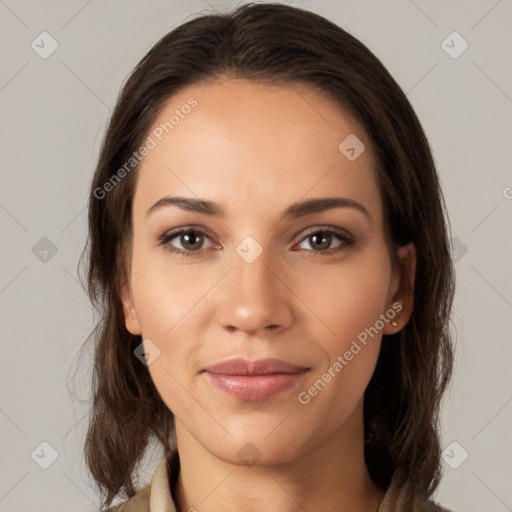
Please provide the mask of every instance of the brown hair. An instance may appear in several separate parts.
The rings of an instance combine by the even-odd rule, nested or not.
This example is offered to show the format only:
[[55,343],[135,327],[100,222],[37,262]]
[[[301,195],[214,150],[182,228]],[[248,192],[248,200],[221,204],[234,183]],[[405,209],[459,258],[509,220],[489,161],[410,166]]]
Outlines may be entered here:
[[141,145],[164,104],[179,90],[224,76],[267,81],[271,83],[304,84],[324,94],[358,119],[368,133],[379,162],[378,175],[393,263],[399,266],[396,248],[412,241],[417,249],[417,266],[414,291],[414,310],[408,324],[397,334],[384,336],[377,366],[364,396],[365,458],[372,481],[385,490],[394,476],[400,486],[408,482],[407,503],[426,501],[439,484],[441,473],[438,415],[442,397],[452,372],[453,356],[449,322],[454,290],[454,273],[449,244],[446,209],[430,148],[420,124],[406,96],[382,64],[361,42],[333,23],[309,11],[280,4],[250,2],[228,13],[201,15],[175,28],[154,45],[125,82],[107,128],[92,182],[88,209],[89,236],[80,260],[87,257],[87,291],[101,318],[87,340],[94,339],[93,404],[84,451],[87,464],[108,506],[121,491],[129,499],[136,491],[132,479],[151,438],[159,440],[166,454],[171,450],[170,441],[174,431],[174,417],[158,394],[147,368],[133,355],[142,338],[126,331],[120,290],[131,245],[131,206],[136,180],[137,166],[106,193],[98,193]]

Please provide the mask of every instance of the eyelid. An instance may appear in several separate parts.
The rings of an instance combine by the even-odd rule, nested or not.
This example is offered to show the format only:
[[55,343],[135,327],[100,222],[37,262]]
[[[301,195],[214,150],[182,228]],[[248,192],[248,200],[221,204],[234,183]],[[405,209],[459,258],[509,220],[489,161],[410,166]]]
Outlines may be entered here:
[[214,238],[215,236],[212,231],[205,227],[201,225],[192,224],[190,225],[185,225],[181,226],[165,231],[158,239],[160,241],[164,239],[170,239],[170,238],[183,233],[183,232],[194,231],[207,236],[210,238]]
[[354,241],[355,237],[351,233],[345,229],[334,226],[326,225],[320,225],[310,228],[306,229],[300,241],[302,241],[306,238],[312,234],[319,232],[333,232],[344,238],[348,240]]

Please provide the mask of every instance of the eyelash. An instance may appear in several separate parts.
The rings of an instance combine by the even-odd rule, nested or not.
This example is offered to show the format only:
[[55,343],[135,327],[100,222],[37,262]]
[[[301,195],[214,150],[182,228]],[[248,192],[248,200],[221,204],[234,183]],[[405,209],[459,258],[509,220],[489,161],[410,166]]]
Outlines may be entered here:
[[[350,235],[345,234],[341,230],[330,228],[316,228],[305,234],[299,242],[300,244],[313,235],[320,234],[334,235],[341,243],[337,248],[321,251],[317,251],[306,249],[307,252],[311,252],[315,255],[324,256],[331,256],[344,250],[348,247],[354,245],[355,239]],[[170,241],[183,234],[199,234],[209,238],[208,233],[200,229],[189,227],[170,232],[167,232],[158,239],[158,245],[163,246],[172,253],[181,255],[185,257],[192,257],[201,256],[204,250],[200,250],[194,251],[178,249],[170,245]]]

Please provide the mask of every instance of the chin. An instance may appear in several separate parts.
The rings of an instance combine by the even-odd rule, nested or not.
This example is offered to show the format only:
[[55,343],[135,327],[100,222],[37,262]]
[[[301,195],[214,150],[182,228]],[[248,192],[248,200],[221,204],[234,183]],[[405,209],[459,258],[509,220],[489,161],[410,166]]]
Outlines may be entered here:
[[256,467],[277,465],[289,462],[296,458],[301,451],[302,442],[308,442],[303,437],[305,432],[301,428],[296,432],[289,429],[284,429],[280,432],[276,428],[265,428],[253,425],[244,429],[240,428],[236,431],[231,431],[233,438],[227,435],[220,439],[206,438],[203,446],[213,455],[224,462],[238,466]]

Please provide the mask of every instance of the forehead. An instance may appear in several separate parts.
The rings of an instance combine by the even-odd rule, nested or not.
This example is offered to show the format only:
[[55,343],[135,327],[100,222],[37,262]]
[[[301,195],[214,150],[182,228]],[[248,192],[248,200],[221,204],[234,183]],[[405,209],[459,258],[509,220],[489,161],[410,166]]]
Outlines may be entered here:
[[[269,85],[243,79],[226,79],[184,89],[167,101],[148,134],[153,140],[154,146],[140,163],[133,209],[148,208],[164,195],[187,195],[213,200],[226,205],[227,214],[239,215],[262,209],[280,211],[289,204],[305,197],[345,196],[363,202],[374,218],[381,216],[381,201],[377,183],[376,162],[371,142],[359,122],[330,99],[303,85]],[[365,148],[355,160],[347,158],[355,153],[344,153],[349,145],[360,151]]]

